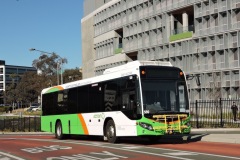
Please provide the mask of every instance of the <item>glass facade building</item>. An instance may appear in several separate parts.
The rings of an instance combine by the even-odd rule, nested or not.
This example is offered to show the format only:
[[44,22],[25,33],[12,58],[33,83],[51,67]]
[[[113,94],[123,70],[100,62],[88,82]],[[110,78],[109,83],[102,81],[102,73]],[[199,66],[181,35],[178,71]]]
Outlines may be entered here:
[[[37,72],[37,70],[35,68],[31,67],[22,66],[6,65],[5,62],[6,61],[0,60],[0,104],[4,104],[3,91],[5,91],[7,85],[9,85],[13,83],[18,83],[20,80],[20,76],[24,74],[24,73],[28,71],[32,71]],[[14,75],[14,78],[11,76]]]

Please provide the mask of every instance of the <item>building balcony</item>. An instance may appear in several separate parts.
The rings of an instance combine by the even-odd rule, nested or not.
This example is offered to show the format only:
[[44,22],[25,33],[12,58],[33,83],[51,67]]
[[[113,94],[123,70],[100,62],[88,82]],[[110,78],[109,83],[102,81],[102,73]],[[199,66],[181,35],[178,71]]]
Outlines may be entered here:
[[194,25],[190,25],[192,26],[183,27],[175,29],[172,31],[172,34],[169,39],[171,43],[172,42],[178,40],[179,40],[187,38],[191,38],[193,35],[194,29]]

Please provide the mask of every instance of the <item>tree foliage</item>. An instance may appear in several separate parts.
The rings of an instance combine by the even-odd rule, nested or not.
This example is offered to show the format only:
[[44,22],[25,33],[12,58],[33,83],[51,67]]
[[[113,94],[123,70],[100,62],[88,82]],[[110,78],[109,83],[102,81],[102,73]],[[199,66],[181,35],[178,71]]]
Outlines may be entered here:
[[79,68],[74,68],[76,69],[66,69],[63,74],[64,83],[70,82],[82,79],[82,74],[79,70]]
[[11,104],[16,101],[18,92],[16,88],[18,78],[19,78],[16,74],[12,74],[9,76],[12,80],[13,81],[9,84],[11,85],[7,85],[5,90],[4,97],[6,101],[6,103]]
[[45,54],[40,55],[40,57],[39,58],[34,60],[32,64],[34,68],[35,67],[38,70],[42,72],[42,74],[49,75],[56,75],[57,73],[60,69],[62,65],[62,64],[67,63],[67,59],[66,58],[62,58],[55,53],[53,51],[53,53],[49,55]]
[[[49,56],[44,54],[43,54],[37,59],[33,60],[33,65],[36,69],[41,71],[41,74],[32,71],[30,72],[26,72],[22,75],[21,76],[13,74],[9,77],[13,80],[12,81],[11,85],[6,86],[6,89],[4,93],[5,103],[13,104],[14,103],[20,102],[23,104],[27,104],[35,102],[38,102],[38,98],[41,94],[42,89],[49,87],[58,85],[57,78],[58,75],[60,77],[57,70],[59,69],[60,70],[59,66],[60,66],[59,62],[62,63],[67,63],[67,59],[63,58],[65,59],[60,58],[57,54],[54,53]],[[63,79],[64,83],[65,83],[82,79],[82,75],[78,68],[74,68],[76,69],[68,69],[63,72]],[[20,81],[17,83],[16,79]]]

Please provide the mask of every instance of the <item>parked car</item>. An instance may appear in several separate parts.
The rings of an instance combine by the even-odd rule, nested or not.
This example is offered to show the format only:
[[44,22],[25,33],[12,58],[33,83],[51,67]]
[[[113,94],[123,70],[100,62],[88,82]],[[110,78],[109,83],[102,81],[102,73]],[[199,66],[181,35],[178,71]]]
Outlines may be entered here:
[[35,104],[34,102],[31,106],[25,109],[24,110],[28,112],[38,111],[42,109],[41,108],[40,104]]
[[40,111],[41,109],[41,105],[38,105],[40,106],[34,107],[33,106],[32,111]]

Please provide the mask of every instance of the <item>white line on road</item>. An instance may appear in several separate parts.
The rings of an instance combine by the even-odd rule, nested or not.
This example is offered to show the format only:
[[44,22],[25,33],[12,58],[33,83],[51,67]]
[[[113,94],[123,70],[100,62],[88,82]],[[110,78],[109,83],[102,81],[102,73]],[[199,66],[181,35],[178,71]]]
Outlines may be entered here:
[[[7,157],[2,157],[5,158],[5,159],[9,157],[12,158],[16,159],[17,160],[26,160],[19,157],[14,156],[10,154],[2,152],[0,152],[0,156],[3,155]],[[2,159],[2,158],[1,156],[0,159]]]
[[[194,160],[192,159],[188,159],[184,157],[173,156],[166,152],[161,154],[134,150],[136,146],[126,145],[126,147],[119,147],[118,143],[114,145],[110,144],[112,146],[108,146],[108,144],[99,142],[97,143],[87,143],[83,141],[65,140],[57,140],[43,139],[23,138],[19,138],[19,140],[22,139],[20,140],[38,141],[56,142],[58,142],[68,144],[77,144],[87,146],[99,147],[103,148],[107,148],[112,149],[121,150],[138,153],[144,154],[157,156],[164,157],[179,159],[186,160]],[[235,157],[227,156],[212,154],[205,153],[199,152],[191,152],[186,151],[186,153],[193,155],[195,154],[200,155],[204,155],[217,157],[233,159],[238,159],[240,160],[240,157]],[[174,152],[183,152],[185,151],[173,149],[160,148],[146,147],[138,147],[141,148],[147,148],[157,150],[162,150]],[[132,150],[131,148],[132,146]]]

